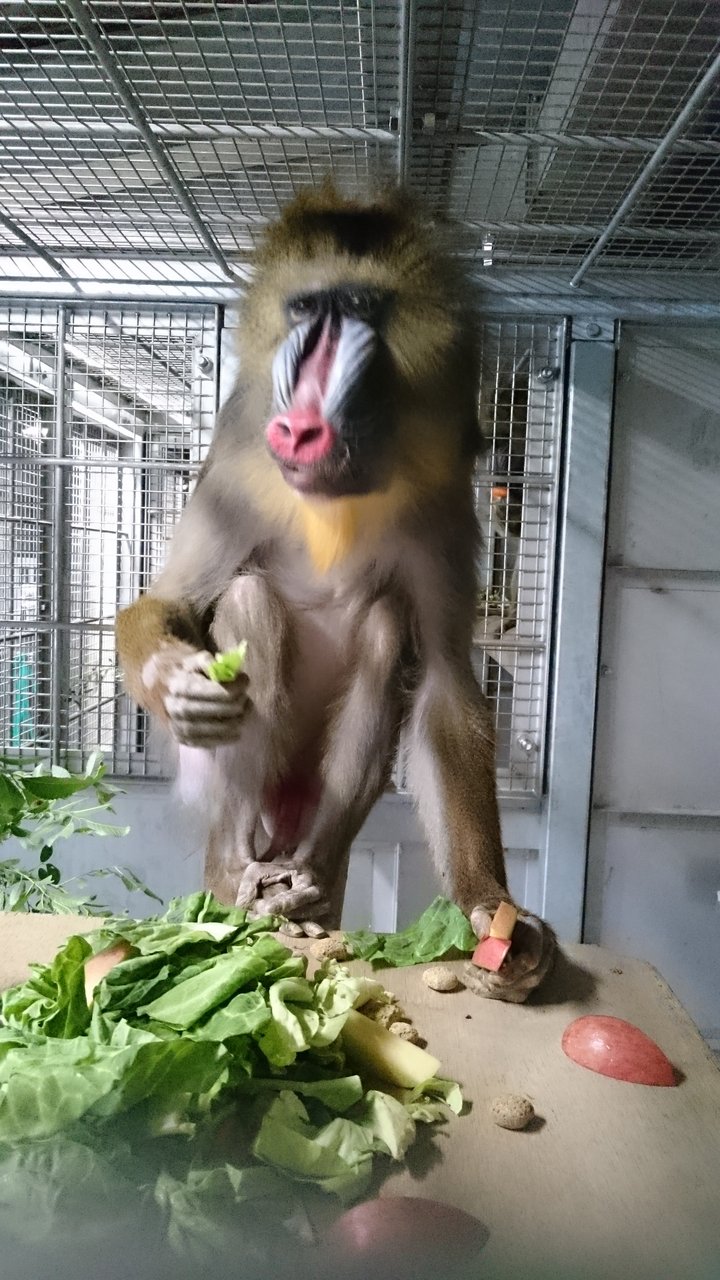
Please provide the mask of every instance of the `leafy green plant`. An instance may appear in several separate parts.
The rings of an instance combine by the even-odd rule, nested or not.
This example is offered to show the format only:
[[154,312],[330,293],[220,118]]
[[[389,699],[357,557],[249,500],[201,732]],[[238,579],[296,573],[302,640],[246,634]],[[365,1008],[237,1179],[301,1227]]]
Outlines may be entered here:
[[14,836],[22,846],[36,855],[38,865],[28,867],[18,858],[0,859],[0,911],[68,913],[105,916],[108,912],[85,887],[85,879],[113,876],[129,891],[140,891],[156,901],[162,902],[130,869],[118,865],[87,871],[83,876],[64,879],[54,856],[54,846],[59,839],[81,834],[116,837],[127,834],[129,828],[98,821],[93,815],[99,812],[112,812],[111,801],[119,791],[105,780],[105,769],[100,752],[94,752],[82,774],[73,774],[65,768],[43,762],[30,766],[18,760],[0,759],[0,842]]

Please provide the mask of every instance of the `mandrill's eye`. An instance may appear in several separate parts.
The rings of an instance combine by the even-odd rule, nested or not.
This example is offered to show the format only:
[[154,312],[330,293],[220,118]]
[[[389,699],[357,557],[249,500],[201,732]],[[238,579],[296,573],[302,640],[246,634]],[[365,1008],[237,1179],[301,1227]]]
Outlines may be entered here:
[[318,303],[316,298],[311,295],[305,296],[297,296],[288,300],[287,307],[287,311],[288,317],[293,324],[298,324],[314,318],[318,312]]
[[351,287],[342,293],[342,308],[345,314],[374,327],[381,325],[385,315],[389,297],[387,293],[371,287]]
[[348,297],[349,311],[356,319],[367,322],[371,319],[373,309],[370,301],[365,294],[357,292],[351,292]]

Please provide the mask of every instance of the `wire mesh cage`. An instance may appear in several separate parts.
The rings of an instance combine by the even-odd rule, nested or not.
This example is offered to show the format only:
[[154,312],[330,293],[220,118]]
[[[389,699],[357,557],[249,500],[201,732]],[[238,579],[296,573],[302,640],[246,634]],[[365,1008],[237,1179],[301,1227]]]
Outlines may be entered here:
[[447,0],[359,0],[148,3],[143,0],[71,0],[15,3],[0,5],[0,262],[6,290],[32,287],[39,279],[58,290],[175,289],[195,298],[246,277],[261,228],[294,191],[331,173],[341,182],[366,191],[376,179],[397,174],[424,199],[430,213],[451,223],[455,244],[490,279],[502,268],[554,267],[565,282],[587,268],[589,257],[603,243],[593,270],[720,271],[720,239],[720,12],[714,0]]
[[163,771],[159,746],[150,736],[146,717],[129,703],[122,691],[115,655],[114,622],[117,609],[137,596],[159,569],[169,532],[178,518],[210,436],[216,398],[216,309],[159,311],[42,307],[6,307],[0,316],[0,572],[3,611],[0,620],[0,735],[7,751],[21,755],[29,749],[45,751],[54,759],[82,763],[93,749],[102,748],[112,773],[154,775]]
[[475,636],[478,676],[495,714],[498,784],[502,792],[541,794],[543,780],[545,732],[562,407],[564,326],[539,322],[523,324],[507,321],[483,326],[481,412],[487,449],[476,481],[476,503],[483,537],[479,569],[479,592]]

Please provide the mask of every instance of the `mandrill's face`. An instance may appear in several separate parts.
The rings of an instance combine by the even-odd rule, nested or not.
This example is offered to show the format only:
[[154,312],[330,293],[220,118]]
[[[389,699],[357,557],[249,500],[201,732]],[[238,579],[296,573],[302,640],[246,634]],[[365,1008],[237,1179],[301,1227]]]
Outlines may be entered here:
[[360,282],[340,283],[291,293],[285,300],[287,335],[278,348],[271,366],[274,412],[265,432],[268,448],[286,483],[303,495],[332,498],[368,494],[383,486],[387,475],[389,445],[393,434],[393,366],[385,335],[394,300],[389,289]]
[[271,520],[299,525],[308,543],[310,526],[323,529],[324,550],[313,533],[312,556],[316,565],[335,563],[373,529],[379,539],[393,522],[423,508],[425,499],[468,473],[478,445],[475,341],[457,270],[419,225],[410,205],[399,197],[369,206],[322,192],[299,196],[269,228],[257,258],[255,279],[245,299],[241,332],[242,404],[237,423],[245,445],[243,476],[253,498]]

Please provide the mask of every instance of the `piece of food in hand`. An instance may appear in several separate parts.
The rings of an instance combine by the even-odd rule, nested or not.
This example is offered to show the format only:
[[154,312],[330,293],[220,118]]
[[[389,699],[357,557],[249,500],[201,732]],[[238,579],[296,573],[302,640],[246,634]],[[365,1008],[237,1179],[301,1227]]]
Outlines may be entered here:
[[84,965],[84,982],[86,999],[89,1006],[92,1002],[95,989],[107,974],[117,965],[134,954],[134,948],[124,940],[120,941],[88,958]]
[[235,648],[216,655],[214,659],[207,668],[207,675],[213,681],[219,683],[230,683],[243,671],[247,649],[247,642],[243,641]]
[[461,984],[455,973],[448,966],[437,965],[429,967],[422,973],[422,980],[429,988],[438,992],[451,992],[457,990]]
[[512,945],[512,935],[518,916],[518,909],[510,902],[502,902],[495,913],[490,925],[489,935],[480,941],[472,956],[472,963],[478,967],[495,972],[499,971]]
[[562,1048],[567,1057],[579,1065],[597,1073],[625,1082],[668,1087],[677,1085],[678,1080],[672,1064],[656,1043],[638,1028],[623,1019],[606,1015],[586,1015],[570,1023],[562,1036]]
[[489,936],[507,940],[511,939],[518,917],[518,910],[514,904],[507,902],[501,902],[490,924]]
[[511,1094],[497,1097],[493,1100],[490,1109],[493,1120],[499,1126],[506,1129],[518,1131],[525,1129],[535,1115],[534,1108],[528,1099],[520,1095]]
[[383,1197],[357,1205],[346,1212],[327,1230],[321,1242],[320,1273],[323,1279],[342,1276],[346,1280],[433,1280],[455,1274],[456,1268],[470,1266],[488,1240],[488,1229],[476,1218],[450,1205],[418,1197]]
[[349,953],[344,943],[338,939],[329,937],[318,939],[311,944],[310,951],[315,957],[321,960],[332,960],[343,961],[349,959]]
[[440,1061],[416,1045],[400,1038],[353,1009],[349,1014],[343,1028],[342,1038],[348,1059],[361,1071],[366,1070],[384,1081],[405,1088],[413,1088],[436,1076],[440,1068]]

